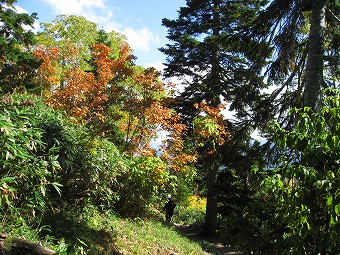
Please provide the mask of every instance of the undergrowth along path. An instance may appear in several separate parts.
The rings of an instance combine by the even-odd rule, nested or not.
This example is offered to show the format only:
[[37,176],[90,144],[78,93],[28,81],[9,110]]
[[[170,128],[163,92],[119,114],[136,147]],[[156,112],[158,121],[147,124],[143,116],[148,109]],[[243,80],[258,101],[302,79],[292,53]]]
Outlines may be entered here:
[[240,248],[236,247],[227,247],[222,244],[218,242],[218,238],[216,237],[205,237],[201,235],[200,235],[199,231],[201,231],[197,228],[192,226],[174,223],[173,225],[176,231],[177,231],[182,235],[193,241],[200,243],[207,252],[210,252],[207,254],[216,255],[239,255],[243,254],[243,253]]

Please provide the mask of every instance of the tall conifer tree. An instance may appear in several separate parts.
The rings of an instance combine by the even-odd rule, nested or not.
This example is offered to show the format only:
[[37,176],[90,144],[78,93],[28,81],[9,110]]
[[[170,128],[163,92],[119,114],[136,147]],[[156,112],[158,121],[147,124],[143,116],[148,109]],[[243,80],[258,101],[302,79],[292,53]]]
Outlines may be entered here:
[[[251,73],[249,71],[253,55],[252,51],[244,49],[240,42],[247,39],[239,34],[248,23],[255,18],[258,8],[267,1],[247,1],[247,4],[223,0],[211,0],[207,1],[195,0],[187,0],[187,6],[180,9],[178,19],[174,20],[163,19],[163,24],[168,30],[168,37],[172,43],[159,50],[167,55],[165,77],[180,76],[187,78],[185,90],[177,99],[177,108],[186,123],[190,127],[197,111],[194,107],[195,103],[206,102],[209,106],[216,107],[223,101],[232,102],[234,108],[244,113],[251,102],[257,95],[262,80],[253,74],[254,81],[258,81],[257,86],[244,88]],[[217,175],[220,164],[220,156],[216,156],[202,159],[203,165],[207,174],[207,204],[205,222],[203,233],[209,235],[215,235],[217,223],[217,202],[216,185]],[[253,96],[251,100],[245,94]]]

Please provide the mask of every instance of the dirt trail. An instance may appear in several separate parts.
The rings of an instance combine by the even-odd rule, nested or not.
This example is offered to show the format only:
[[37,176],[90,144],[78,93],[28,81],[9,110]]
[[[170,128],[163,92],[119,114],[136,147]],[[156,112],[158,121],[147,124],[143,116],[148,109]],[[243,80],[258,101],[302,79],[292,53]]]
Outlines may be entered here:
[[196,242],[202,243],[204,247],[209,253],[207,254],[216,255],[239,255],[243,254],[241,250],[239,248],[235,247],[226,247],[220,243],[218,242],[217,238],[207,238],[200,235],[199,234],[199,229],[189,226],[177,224],[174,224],[175,229],[184,236]]

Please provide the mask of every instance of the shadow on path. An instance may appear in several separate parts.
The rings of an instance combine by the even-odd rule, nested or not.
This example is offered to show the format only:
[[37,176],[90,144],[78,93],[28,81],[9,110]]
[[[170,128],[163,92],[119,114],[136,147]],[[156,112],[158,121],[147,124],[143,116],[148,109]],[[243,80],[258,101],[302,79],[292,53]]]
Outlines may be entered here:
[[222,255],[239,255],[243,254],[243,253],[240,248],[236,247],[226,247],[220,243],[218,242],[218,238],[216,237],[205,237],[199,234],[200,230],[200,229],[194,226],[182,225],[174,223],[173,225],[176,231],[177,231],[182,235],[193,241],[200,243],[203,249],[209,253],[207,254]]

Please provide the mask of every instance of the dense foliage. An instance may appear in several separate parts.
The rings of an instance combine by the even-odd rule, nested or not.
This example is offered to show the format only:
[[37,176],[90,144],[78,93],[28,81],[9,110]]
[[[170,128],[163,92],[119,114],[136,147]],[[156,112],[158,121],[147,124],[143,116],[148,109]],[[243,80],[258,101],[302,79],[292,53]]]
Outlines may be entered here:
[[31,83],[33,82],[36,69],[39,65],[39,61],[35,59],[30,49],[35,44],[36,40],[35,36],[33,32],[24,28],[26,26],[32,28],[37,15],[34,13],[30,15],[23,13],[17,13],[11,4],[16,1],[10,0],[0,0],[0,21],[1,19],[0,28],[0,76],[1,82],[0,93],[12,92],[16,87],[20,87],[24,86],[31,89]]
[[[136,218],[159,215],[167,193],[173,194],[178,203],[174,218],[179,223],[202,225],[204,234],[218,235],[225,244],[235,245],[252,254],[338,254],[340,202],[339,177],[340,142],[339,53],[338,3],[334,1],[260,1],[248,1],[245,5],[234,1],[213,0],[209,1],[187,0],[187,6],[180,9],[178,20],[163,19],[163,23],[168,29],[170,43],[160,50],[167,55],[165,75],[186,77],[184,92],[178,95],[161,81],[160,74],[153,68],[145,68],[134,63],[135,58],[125,36],[115,31],[106,32],[84,17],[60,15],[52,22],[43,24],[38,36],[24,28],[33,24],[37,15],[19,14],[12,8],[13,0],[2,0],[0,8],[0,194],[1,232],[47,240],[63,254],[114,254],[118,252],[113,241],[116,232],[105,221],[118,222],[117,215],[132,218],[125,223],[142,224]],[[166,139],[155,147],[151,146],[160,132],[166,133]],[[258,130],[267,138],[260,142],[252,138],[253,130]],[[235,110],[234,120],[226,118],[228,110]],[[310,78],[312,73],[317,73],[317,79]],[[275,90],[262,90],[275,85]]]
[[312,114],[310,108],[291,110],[297,119],[297,124],[294,129],[283,128],[281,124],[276,123],[272,125],[273,136],[270,142],[277,144],[280,148],[280,152],[275,164],[272,168],[262,172],[262,182],[257,182],[259,186],[253,194],[250,201],[242,209],[240,214],[234,214],[223,222],[225,229],[223,240],[227,243],[242,243],[245,249],[261,254],[303,254],[316,252],[322,254],[336,254],[340,252],[337,242],[339,235],[339,119],[339,91],[330,90],[332,96],[326,97],[320,111]]
[[53,115],[49,109],[43,106],[41,102],[30,97],[20,96],[17,98],[6,96],[1,98],[1,119],[0,124],[2,149],[0,158],[1,162],[1,195],[0,199],[1,213],[4,216],[2,224],[10,224],[15,218],[22,217],[31,220],[35,217],[44,212],[53,202],[52,198],[54,191],[60,192],[60,187],[59,180],[61,168],[58,159],[58,146],[49,146],[45,143],[46,133],[43,124],[47,124],[56,121],[57,115]]
[[[283,250],[300,254],[318,250],[323,255],[333,249],[334,242],[326,244],[324,249],[305,243],[303,247],[297,248],[301,243],[295,234],[298,230],[289,230],[300,218],[291,217],[292,212],[282,209],[287,207],[296,209],[296,214],[310,210],[322,218],[326,218],[319,203],[314,201],[313,194],[304,197],[303,208],[296,208],[297,200],[287,200],[287,194],[282,195],[284,199],[270,196],[282,194],[276,190],[271,190],[271,186],[274,170],[280,164],[292,165],[291,174],[303,169],[301,175],[307,178],[309,172],[304,167],[296,168],[295,148],[284,142],[285,148],[281,150],[277,147],[282,144],[282,137],[278,138],[274,134],[286,129],[292,135],[294,128],[299,127],[302,118],[310,118],[309,125],[319,125],[313,114],[323,114],[322,98],[330,96],[336,101],[339,93],[326,90],[321,94],[322,89],[329,87],[337,88],[339,84],[339,53],[338,37],[339,5],[334,1],[248,1],[242,4],[234,1],[222,0],[203,1],[188,0],[185,7],[181,7],[177,20],[163,19],[163,25],[167,27],[170,43],[160,50],[166,54],[166,76],[181,76],[186,86],[176,102],[175,109],[183,116],[183,120],[193,132],[189,134],[190,146],[195,143],[196,136],[195,127],[210,127],[200,132],[204,139],[198,150],[203,159],[197,161],[196,168],[209,171],[200,180],[200,188],[207,195],[206,222],[203,230],[213,235],[216,228],[216,204],[220,208],[222,228],[219,232],[227,242],[234,239],[249,252],[278,253]],[[235,113],[236,119],[230,121],[226,127],[232,138],[229,144],[216,144],[214,150],[218,153],[204,157],[204,152],[209,151],[209,132],[216,133],[217,127],[208,122],[202,123],[200,119],[200,111],[194,107],[195,103],[204,103],[215,107],[225,99]],[[307,154],[309,158],[317,158],[309,154],[308,140],[320,136],[321,129],[302,140],[305,145],[299,152],[304,161]],[[257,128],[268,141],[260,147],[250,139],[250,133]],[[317,226],[324,230],[312,234],[318,241],[326,236],[328,227]],[[296,187],[305,193],[312,192],[312,187],[301,181]],[[325,127],[326,136],[330,138],[338,135],[338,130]],[[307,106],[310,110],[302,117],[290,110],[295,107],[301,111]],[[322,170],[316,168],[312,175],[319,178]],[[273,128],[268,128],[273,121],[280,123]],[[282,163],[277,159],[285,156],[290,156]],[[272,213],[282,220],[271,219]],[[304,129],[305,135],[310,131],[309,126]],[[326,162],[321,161],[319,166],[326,167]],[[291,142],[296,136],[285,138]],[[286,226],[290,220],[294,221],[290,227]],[[337,191],[333,190],[329,202]],[[209,120],[209,113],[202,117]],[[338,218],[332,222],[338,225]],[[314,204],[312,209],[306,204]],[[219,198],[215,196],[218,188]],[[319,146],[325,146],[321,140]],[[277,200],[282,201],[278,206]]]
[[280,165],[276,174],[264,180],[264,189],[268,196],[272,196],[277,212],[274,218],[278,225],[283,226],[283,247],[289,247],[285,250],[298,254],[308,253],[337,254],[340,250],[336,240],[339,239],[340,185],[339,181],[340,167],[339,163],[340,133],[339,91],[331,91],[332,96],[326,97],[320,110],[316,113],[311,113],[311,108],[297,109],[293,113],[297,115],[298,122],[293,130],[284,129],[279,125],[274,128],[274,140],[282,149],[282,153],[278,161]]
[[[260,95],[259,89],[262,84],[262,76],[257,77],[251,68],[255,57],[249,52],[242,51],[243,39],[238,33],[244,26],[252,21],[265,1],[248,1],[246,5],[235,2],[218,0],[202,1],[187,1],[187,5],[181,8],[177,20],[163,19],[162,23],[167,29],[170,43],[160,49],[167,57],[165,73],[167,77],[176,76],[183,77],[185,88],[183,92],[178,96],[174,107],[183,118],[183,122],[189,127],[191,132],[187,138],[189,146],[197,140],[197,134],[201,133],[200,145],[198,149],[200,156],[197,166],[206,177],[207,201],[207,211],[204,231],[208,235],[215,235],[217,224],[217,194],[215,187],[219,168],[224,164],[221,160],[222,155],[218,152],[218,147],[226,141],[229,133],[222,113],[225,109],[224,103],[231,102],[233,108],[238,110],[242,115],[249,109],[248,105]],[[203,114],[212,115],[202,122],[202,118],[196,118]],[[252,86],[248,86],[247,79],[252,79]],[[212,107],[209,111],[203,108]],[[220,114],[218,121],[215,117]],[[246,129],[250,127],[247,123]],[[218,153],[210,153],[214,151]]]

